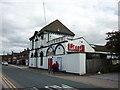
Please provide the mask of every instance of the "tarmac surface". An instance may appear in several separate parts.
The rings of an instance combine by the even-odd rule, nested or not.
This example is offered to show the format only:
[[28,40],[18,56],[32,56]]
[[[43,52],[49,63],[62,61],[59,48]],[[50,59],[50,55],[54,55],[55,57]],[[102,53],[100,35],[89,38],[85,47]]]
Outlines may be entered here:
[[[4,82],[9,86],[9,87],[14,89],[15,88],[17,90],[17,89],[20,90],[18,89],[22,90],[20,89],[25,90],[44,90],[42,89],[47,90],[66,90],[65,88],[72,90],[80,90],[84,88],[86,89],[91,88],[93,90],[99,89],[100,90],[109,90],[104,88],[93,86],[95,85],[90,85],[86,84],[73,81],[63,79],[55,77],[54,77],[47,75],[31,71],[22,69],[15,67],[7,65],[9,66],[4,66],[4,64],[2,69],[3,73],[2,74]],[[6,87],[5,89],[7,89]],[[36,89],[33,89],[34,88]]]
[[48,73],[48,70],[38,69],[28,68],[28,66],[23,66],[19,65],[19,66],[14,65],[10,65],[12,66],[26,70],[32,71],[38,73],[42,74],[45,75],[43,74],[50,76],[60,78],[67,80],[69,80],[82,83],[87,84],[93,85],[98,87],[105,88],[119,88],[120,90],[120,77],[119,79],[120,74],[118,73],[108,73],[104,74],[100,73],[102,74],[87,75],[81,76],[73,74],[63,72],[59,72],[55,73],[55,76],[52,72]]

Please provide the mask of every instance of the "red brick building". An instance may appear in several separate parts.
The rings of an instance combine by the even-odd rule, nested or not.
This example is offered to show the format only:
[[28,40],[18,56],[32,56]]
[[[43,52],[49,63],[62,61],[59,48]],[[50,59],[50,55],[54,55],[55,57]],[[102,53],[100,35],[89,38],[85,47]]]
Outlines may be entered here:
[[2,61],[6,61],[10,64],[17,64],[24,65],[28,65],[29,53],[29,49],[27,48],[28,49],[23,49],[25,50],[19,53],[13,52],[12,50],[12,54],[2,55]]

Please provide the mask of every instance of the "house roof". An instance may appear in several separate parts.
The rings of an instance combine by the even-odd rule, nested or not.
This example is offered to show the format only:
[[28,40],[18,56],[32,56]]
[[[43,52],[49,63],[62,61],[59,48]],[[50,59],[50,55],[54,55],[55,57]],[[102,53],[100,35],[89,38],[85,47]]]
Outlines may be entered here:
[[[63,34],[72,36],[76,35],[71,31],[64,25],[58,20],[56,20],[54,21],[42,28],[39,32],[39,34],[41,34],[45,32],[49,32],[59,34]],[[39,31],[35,31],[34,35],[30,38],[30,40],[35,37],[35,36],[38,32]]]
[[28,39],[31,40],[36,37],[34,36],[39,33],[38,32],[38,31],[35,31],[33,36],[30,38]]
[[51,32],[60,34],[64,34],[74,36],[75,34],[71,31],[64,25],[58,20],[56,20],[54,21],[42,28],[39,32],[41,33],[45,31],[47,32]]
[[91,44],[91,46],[96,50],[94,51],[103,52],[110,52],[110,48],[109,50],[106,46],[99,45],[95,45]]

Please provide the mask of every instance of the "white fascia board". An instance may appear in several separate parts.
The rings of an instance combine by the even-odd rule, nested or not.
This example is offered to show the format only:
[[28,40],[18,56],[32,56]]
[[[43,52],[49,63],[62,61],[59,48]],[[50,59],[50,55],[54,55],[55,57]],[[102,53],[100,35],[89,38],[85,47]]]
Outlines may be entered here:
[[93,52],[96,53],[107,54],[112,54],[109,52],[105,52],[95,51],[97,52]]

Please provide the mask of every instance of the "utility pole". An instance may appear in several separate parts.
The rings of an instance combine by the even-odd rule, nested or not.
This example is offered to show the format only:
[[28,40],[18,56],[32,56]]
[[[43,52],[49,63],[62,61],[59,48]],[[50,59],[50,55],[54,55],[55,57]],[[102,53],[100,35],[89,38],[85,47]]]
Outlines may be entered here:
[[5,51],[3,51],[3,55],[5,55]]
[[46,19],[45,8],[45,3],[43,1],[43,6],[44,14],[45,24],[46,26]]

